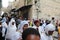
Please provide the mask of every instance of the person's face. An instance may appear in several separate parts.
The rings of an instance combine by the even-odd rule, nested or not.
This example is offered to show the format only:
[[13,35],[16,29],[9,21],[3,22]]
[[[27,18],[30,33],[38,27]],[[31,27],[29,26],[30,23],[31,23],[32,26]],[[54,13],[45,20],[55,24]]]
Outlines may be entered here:
[[36,35],[28,35],[26,39],[27,40],[40,40],[40,37]]
[[38,28],[40,26],[40,22],[37,22],[36,25]]
[[52,35],[54,31],[48,31],[48,34],[51,35]]
[[23,20],[23,17],[19,17],[20,20]]
[[27,29],[28,28],[28,24],[25,24],[23,28],[23,30]]
[[12,22],[12,25],[14,25],[14,22]]

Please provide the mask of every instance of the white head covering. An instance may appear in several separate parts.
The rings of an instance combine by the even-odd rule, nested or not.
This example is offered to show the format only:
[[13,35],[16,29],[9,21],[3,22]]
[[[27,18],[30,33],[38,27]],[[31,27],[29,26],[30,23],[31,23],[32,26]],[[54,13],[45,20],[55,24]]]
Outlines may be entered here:
[[28,21],[22,21],[19,27],[20,32],[23,32],[23,28],[25,24],[28,24],[29,26]]
[[45,27],[45,31],[48,35],[48,31],[54,31],[55,30],[55,26],[54,25],[50,23],[51,24],[49,24]]
[[[14,27],[12,26],[16,27],[16,23],[14,18],[12,18],[11,21],[10,21],[8,26],[10,27]],[[12,22],[14,22],[14,25],[12,25]]]

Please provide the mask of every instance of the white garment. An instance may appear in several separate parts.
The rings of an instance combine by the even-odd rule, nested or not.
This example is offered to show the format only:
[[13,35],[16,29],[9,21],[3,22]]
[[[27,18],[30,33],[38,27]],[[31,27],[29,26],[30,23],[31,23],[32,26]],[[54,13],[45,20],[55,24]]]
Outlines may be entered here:
[[3,21],[2,26],[7,28],[8,26],[6,22],[4,22]]
[[19,24],[18,28],[20,32],[20,39],[22,39],[22,36],[23,28],[25,24],[28,24],[28,28],[29,26],[29,25],[28,21],[23,21]]
[[55,26],[54,25],[50,23],[51,24],[48,24],[45,28],[45,32],[46,34],[41,35],[41,40],[53,40],[53,36],[52,35],[48,35],[48,31],[54,31],[55,30]]
[[12,39],[11,38],[15,35],[16,31],[16,28],[14,27],[8,27],[7,30],[6,38]]
[[42,34],[44,35],[41,35],[41,40],[53,40],[53,37],[51,36],[47,36],[46,34]]
[[[40,35],[45,32],[44,31],[44,30],[42,26],[39,26],[38,28]],[[38,29],[36,28],[38,27],[34,26],[31,28]]]
[[45,27],[45,33],[49,34],[48,33],[48,31],[55,31],[55,26],[51,23],[49,24]]
[[46,24],[45,22],[42,26],[45,32],[45,30]]
[[44,29],[46,27],[46,23],[45,22],[42,26]]
[[6,22],[7,20],[7,18],[5,17],[3,17],[2,22]]
[[18,32],[14,33],[16,34],[10,39],[13,40],[19,40],[17,39],[21,38],[21,34]]
[[[16,36],[19,35],[16,31],[17,27],[16,29],[16,24],[14,19],[12,18],[10,22],[9,23],[7,30],[6,38],[13,40],[16,40],[17,39]],[[12,22],[14,22],[14,25],[12,25]]]
[[2,35],[4,38],[5,35],[6,30],[7,32],[7,28],[8,26],[6,22],[3,22],[2,25]]
[[22,21],[18,26],[18,28],[22,34],[23,30],[23,28],[25,24],[28,24],[29,27],[29,25],[28,21]]

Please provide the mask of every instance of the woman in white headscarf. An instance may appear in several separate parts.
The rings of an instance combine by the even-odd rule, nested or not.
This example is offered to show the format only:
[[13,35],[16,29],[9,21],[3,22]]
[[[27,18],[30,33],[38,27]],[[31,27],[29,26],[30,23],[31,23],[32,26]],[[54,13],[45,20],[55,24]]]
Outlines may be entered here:
[[18,27],[18,28],[20,32],[20,39],[22,39],[22,32],[26,29],[27,29],[29,25],[28,21],[22,21]]
[[17,30],[16,25],[14,18],[13,17],[9,23],[7,30],[6,38],[10,40],[14,40],[14,36],[16,35],[16,28]]
[[53,36],[52,35],[55,30],[55,26],[54,25],[50,23],[51,24],[48,24],[45,28],[45,34],[41,36],[42,39],[40,40],[53,40]]
[[28,28],[29,24],[28,21],[22,21],[18,27],[18,30],[19,28],[20,32],[24,32],[22,31],[26,29],[24,28]]

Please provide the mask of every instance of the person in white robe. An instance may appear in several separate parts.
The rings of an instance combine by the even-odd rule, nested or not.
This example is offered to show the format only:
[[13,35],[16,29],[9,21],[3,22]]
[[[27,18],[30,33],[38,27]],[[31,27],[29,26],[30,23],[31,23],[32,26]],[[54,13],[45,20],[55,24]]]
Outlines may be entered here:
[[52,35],[55,30],[55,26],[54,25],[50,23],[51,24],[48,24],[45,28],[45,33],[46,34],[42,35],[41,36],[42,39],[40,40],[53,40],[53,36]]
[[16,23],[14,19],[13,17],[9,23],[7,30],[6,39],[13,40],[18,40],[19,36],[19,34],[16,30],[17,28],[16,27]]
[[28,28],[29,24],[28,21],[22,21],[18,27],[18,29],[20,33],[20,39],[22,39],[22,34],[24,30]]
[[6,34],[8,25],[6,24],[8,23],[4,22],[2,24],[2,37],[5,39]]
[[26,23],[29,27],[29,25],[28,21],[23,21],[19,24],[18,29],[21,31],[19,32],[23,32],[23,28]]
[[[32,28],[36,29],[40,34],[40,36],[44,34],[45,34],[44,30],[42,26],[40,26],[40,21],[39,20],[35,20],[34,23],[35,24]],[[41,39],[40,38],[40,40],[41,40]]]
[[49,23],[50,25],[50,20],[46,20],[42,26],[45,32],[45,28]]
[[39,20],[35,20],[34,23],[35,25],[31,28],[33,28],[39,31],[40,34],[44,33],[44,30],[42,26],[40,26],[40,21]]

